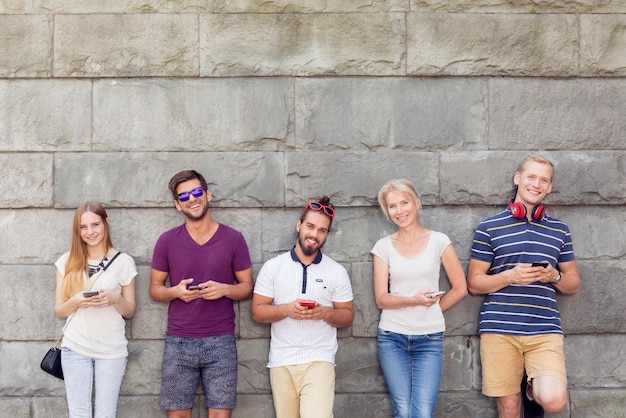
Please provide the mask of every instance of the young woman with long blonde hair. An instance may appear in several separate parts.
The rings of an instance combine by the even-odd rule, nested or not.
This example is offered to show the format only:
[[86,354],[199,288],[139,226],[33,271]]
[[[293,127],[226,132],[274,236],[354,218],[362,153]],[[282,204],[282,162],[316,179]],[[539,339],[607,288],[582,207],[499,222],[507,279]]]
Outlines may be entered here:
[[[55,264],[57,271],[55,305],[55,314],[66,321],[62,345],[62,363],[70,418],[108,418],[116,416],[119,393],[127,362],[128,352],[125,334],[125,320],[135,316],[135,279],[137,273],[134,261],[128,254],[118,252],[112,245],[108,215],[103,205],[96,202],[85,202],[76,209],[74,216],[70,251],[62,255]],[[95,389],[95,401],[92,406],[92,395]]]

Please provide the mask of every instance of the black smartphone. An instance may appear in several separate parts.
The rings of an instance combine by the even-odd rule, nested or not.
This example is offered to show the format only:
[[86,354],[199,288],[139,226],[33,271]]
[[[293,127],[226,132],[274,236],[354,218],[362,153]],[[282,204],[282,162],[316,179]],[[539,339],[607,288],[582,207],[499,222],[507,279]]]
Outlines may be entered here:
[[187,288],[187,290],[199,290],[201,289],[199,285],[189,285]]
[[87,292],[83,292],[83,296],[86,298],[92,297],[97,295],[100,293],[97,291],[91,291]]
[[545,268],[549,265],[548,264],[547,262],[534,262],[533,264],[532,262],[532,267],[541,267]]

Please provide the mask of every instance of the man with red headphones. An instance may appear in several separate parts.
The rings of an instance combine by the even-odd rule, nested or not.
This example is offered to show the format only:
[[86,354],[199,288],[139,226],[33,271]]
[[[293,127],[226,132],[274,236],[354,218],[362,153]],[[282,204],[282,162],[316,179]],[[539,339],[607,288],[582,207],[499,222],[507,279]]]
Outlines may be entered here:
[[479,325],[483,382],[483,395],[497,398],[499,418],[519,418],[522,402],[524,406],[524,417],[544,417],[544,411],[554,414],[560,412],[567,402],[567,384],[561,320],[556,301],[556,292],[575,294],[579,290],[580,278],[568,226],[563,222],[548,216],[541,201],[552,191],[554,168],[552,163],[544,157],[535,155],[524,158],[513,178],[517,190],[515,196],[504,210],[480,223],[474,235],[468,271],[468,289],[473,294],[487,294],[481,310]]

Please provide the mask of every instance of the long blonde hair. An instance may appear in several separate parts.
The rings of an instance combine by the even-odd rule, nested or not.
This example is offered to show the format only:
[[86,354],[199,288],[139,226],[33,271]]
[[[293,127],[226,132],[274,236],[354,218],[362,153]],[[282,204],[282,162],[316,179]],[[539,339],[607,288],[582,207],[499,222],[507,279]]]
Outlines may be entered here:
[[104,225],[106,252],[113,247],[111,239],[110,230],[107,213],[103,205],[97,202],[85,202],[76,209],[73,220],[71,244],[69,257],[66,263],[62,289],[64,299],[66,300],[76,293],[85,289],[84,277],[88,272],[88,263],[87,259],[88,255],[87,246],[81,238],[80,233],[81,216],[87,212],[94,213],[100,217]]

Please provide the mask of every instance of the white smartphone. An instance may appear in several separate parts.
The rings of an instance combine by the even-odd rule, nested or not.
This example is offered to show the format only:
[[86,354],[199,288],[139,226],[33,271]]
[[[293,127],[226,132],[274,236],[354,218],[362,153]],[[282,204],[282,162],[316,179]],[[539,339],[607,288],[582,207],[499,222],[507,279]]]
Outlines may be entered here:
[[429,293],[425,295],[428,298],[434,298],[438,296],[442,295],[446,293],[446,291],[436,291],[438,292]]

